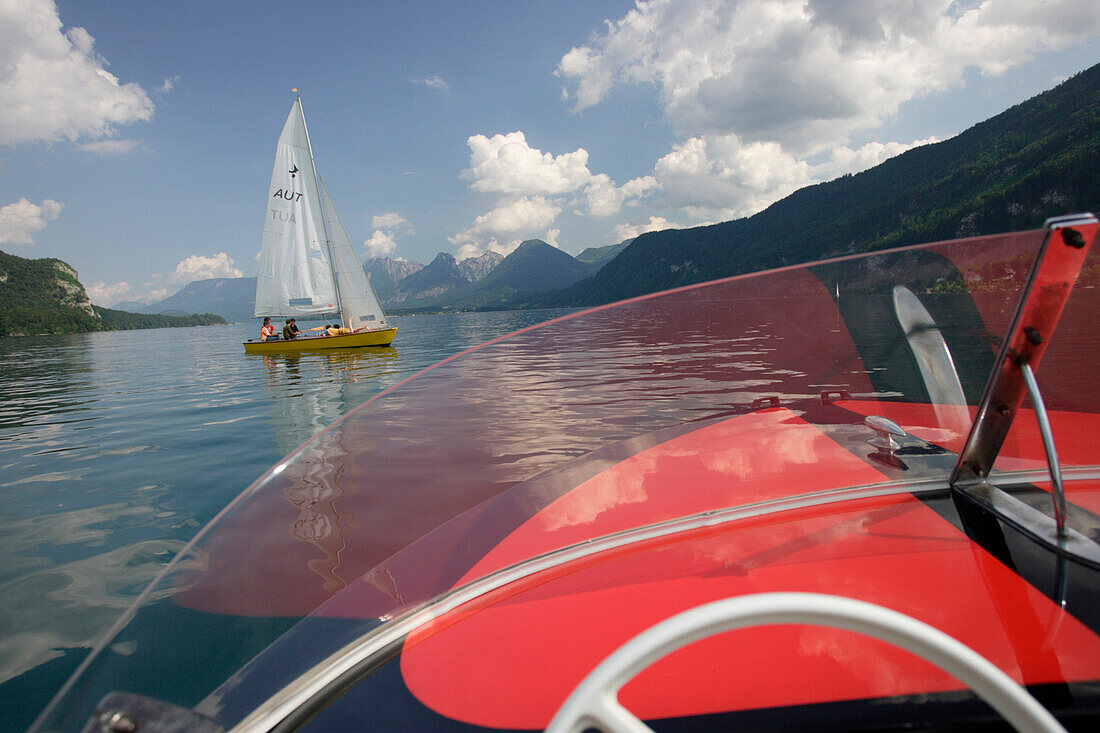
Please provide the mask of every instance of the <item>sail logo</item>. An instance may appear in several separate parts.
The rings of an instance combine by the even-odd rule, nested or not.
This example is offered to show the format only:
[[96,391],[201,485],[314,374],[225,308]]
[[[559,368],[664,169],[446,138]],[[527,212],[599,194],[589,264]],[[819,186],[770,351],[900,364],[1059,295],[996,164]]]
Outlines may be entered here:
[[296,192],[289,189],[285,189],[279,188],[273,195],[274,198],[281,198],[290,202],[296,202],[300,201],[304,194],[301,192]]
[[292,169],[288,171],[291,175],[292,179],[297,177],[296,176],[296,172],[297,173],[299,169],[297,168],[296,164],[292,164]]

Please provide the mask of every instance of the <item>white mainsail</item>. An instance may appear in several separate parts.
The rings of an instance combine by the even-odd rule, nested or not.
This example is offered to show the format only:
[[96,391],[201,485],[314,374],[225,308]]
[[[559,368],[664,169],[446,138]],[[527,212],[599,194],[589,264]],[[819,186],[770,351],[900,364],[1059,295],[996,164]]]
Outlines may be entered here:
[[339,310],[333,273],[329,258],[321,203],[318,192],[316,175],[300,100],[295,100],[278,142],[268,198],[257,282],[254,316],[302,316],[333,313]]
[[343,326],[354,330],[365,327],[371,330],[388,326],[384,312],[339,217],[323,179],[319,179],[323,200],[328,219],[331,242],[332,261],[337,283],[337,290]]

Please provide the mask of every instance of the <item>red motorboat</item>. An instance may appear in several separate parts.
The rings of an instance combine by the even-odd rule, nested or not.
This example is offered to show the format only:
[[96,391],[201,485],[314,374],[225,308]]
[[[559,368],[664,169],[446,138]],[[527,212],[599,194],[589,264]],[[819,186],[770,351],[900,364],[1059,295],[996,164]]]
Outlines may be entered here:
[[131,721],[143,732],[178,724],[201,730],[563,730],[938,730],[947,728],[1094,729],[1100,722],[1100,341],[1100,261],[1091,249],[1099,224],[1091,214],[1053,219],[1040,230],[909,247],[705,283],[584,311],[500,338],[430,368],[356,409],[272,468],[205,529],[61,693],[36,725],[41,731]]

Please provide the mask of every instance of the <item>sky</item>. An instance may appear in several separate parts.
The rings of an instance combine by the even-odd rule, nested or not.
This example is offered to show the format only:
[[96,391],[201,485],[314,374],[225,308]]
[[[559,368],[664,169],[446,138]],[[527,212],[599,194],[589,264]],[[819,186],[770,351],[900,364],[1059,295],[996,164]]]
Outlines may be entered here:
[[493,250],[506,254],[526,239],[539,238],[572,254],[658,229],[691,227],[750,215],[804,186],[867,169],[912,147],[950,137],[1100,62],[1100,3],[1089,0],[610,0],[241,2],[230,0],[0,0],[0,250],[27,258],[56,257],[74,266],[95,305],[160,301],[193,280],[255,275],[276,140],[299,90],[316,161],[361,258],[384,256],[427,262],[443,251],[462,259]]

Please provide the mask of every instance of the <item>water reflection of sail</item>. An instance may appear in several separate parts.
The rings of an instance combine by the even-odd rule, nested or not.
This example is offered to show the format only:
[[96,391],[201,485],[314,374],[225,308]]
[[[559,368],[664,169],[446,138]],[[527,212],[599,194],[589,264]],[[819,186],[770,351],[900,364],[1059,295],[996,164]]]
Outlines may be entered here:
[[314,357],[264,355],[263,359],[266,372],[264,394],[270,403],[271,422],[279,451],[285,456],[339,417],[349,408],[344,399],[343,385],[337,374],[333,374],[328,360]]
[[[379,358],[396,356],[394,349],[385,349],[383,354],[338,351],[304,357],[297,355],[263,357],[266,374],[264,390],[271,406],[271,419],[280,452],[288,454],[328,426],[355,404],[350,404],[348,386],[355,382],[362,366],[375,364]],[[310,571],[320,577],[326,592],[332,593],[347,585],[337,572],[347,536],[359,528],[359,524],[351,513],[341,513],[339,502],[354,487],[345,487],[338,474],[345,454],[341,430],[337,425],[303,448],[292,468],[287,471],[291,479],[282,490],[285,498],[298,512],[288,530],[291,537],[313,545],[323,556],[309,559],[306,564]]]
[[351,512],[342,513],[338,502],[354,487],[345,487],[340,480],[338,469],[346,453],[338,426],[310,445],[301,457],[302,465],[296,472],[296,480],[285,487],[282,494],[299,512],[289,529],[290,536],[297,540],[310,543],[322,553],[321,557],[310,559],[306,564],[310,571],[322,579],[323,589],[331,594],[346,586],[346,580],[338,575],[337,570],[347,537],[360,526]]

